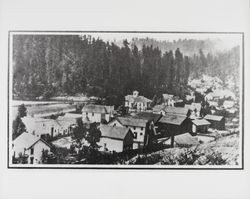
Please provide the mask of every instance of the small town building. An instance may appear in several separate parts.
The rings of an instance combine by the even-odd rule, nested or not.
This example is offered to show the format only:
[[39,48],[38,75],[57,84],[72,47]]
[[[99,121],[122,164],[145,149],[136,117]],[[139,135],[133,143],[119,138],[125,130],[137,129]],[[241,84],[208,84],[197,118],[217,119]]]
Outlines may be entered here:
[[225,118],[223,116],[213,115],[207,114],[209,115],[207,115],[203,118],[205,119],[211,123],[210,128],[213,128],[219,130],[225,130]]
[[100,123],[103,121],[109,122],[113,116],[114,110],[114,106],[96,105],[92,104],[88,104],[84,106],[82,110],[82,117],[84,120],[87,116],[91,123],[95,122]]
[[181,134],[186,133],[191,131],[191,124],[190,119],[185,116],[181,115],[166,115],[162,117],[161,118],[157,124],[157,133],[155,137],[157,139],[165,137],[171,137],[171,146],[173,146],[174,142],[174,137]]
[[159,112],[163,115],[176,115],[189,116],[190,114],[190,110],[188,108],[182,107],[174,107],[166,106]]
[[108,124],[110,126],[116,126],[130,128],[131,132],[132,132],[134,137],[133,142],[133,149],[141,148],[144,147],[145,143],[146,134],[148,130],[148,121],[143,119],[139,119],[130,117],[117,117]]
[[13,157],[16,158],[23,156],[27,157],[27,163],[30,164],[41,164],[43,151],[47,150],[49,152],[51,151],[52,145],[47,142],[39,137],[36,136],[29,133],[24,132],[19,136],[12,142],[12,147]]
[[103,125],[103,123],[100,127],[101,135],[100,141],[97,143],[100,147],[100,151],[105,151],[116,152],[118,153],[130,150],[134,149],[133,148],[133,134],[130,129],[130,128],[115,126]]
[[27,132],[28,132],[38,137],[40,137],[44,135],[49,135],[51,138],[56,137],[62,135],[70,135],[68,134],[72,133],[72,127],[76,125],[77,123],[75,118],[65,117],[61,116],[63,117],[59,117],[56,119],[48,119],[32,117],[23,117],[22,120],[25,125]]
[[163,116],[160,114],[158,114],[150,112],[140,112],[133,116],[132,118],[146,120],[147,122],[147,130],[145,140],[145,145],[148,145],[152,143],[154,138],[157,133],[156,132],[157,124],[160,119]]
[[179,100],[175,100],[174,105],[174,107],[184,107],[185,105],[184,101],[181,99],[177,99]]
[[210,123],[211,122],[209,122],[205,119],[196,119],[192,120],[192,133],[207,133]]
[[174,100],[174,95],[170,94],[162,94],[163,100],[163,104],[169,106],[174,106],[175,101]]
[[125,96],[125,107],[127,107],[130,113],[131,112],[139,112],[147,110],[149,108],[152,101],[152,100],[149,99],[143,96],[139,96],[139,92],[137,91],[133,91],[133,95],[129,95]]
[[190,104],[186,104],[185,107],[185,108],[190,110],[190,118],[194,119],[198,117],[200,117],[201,108],[201,104],[199,103],[194,103]]
[[40,137],[43,135],[48,135],[51,137],[55,137],[63,133],[63,129],[62,131],[61,126],[57,121],[52,119],[48,119],[32,117],[23,117],[22,120],[25,125],[27,132],[28,132],[38,137]]

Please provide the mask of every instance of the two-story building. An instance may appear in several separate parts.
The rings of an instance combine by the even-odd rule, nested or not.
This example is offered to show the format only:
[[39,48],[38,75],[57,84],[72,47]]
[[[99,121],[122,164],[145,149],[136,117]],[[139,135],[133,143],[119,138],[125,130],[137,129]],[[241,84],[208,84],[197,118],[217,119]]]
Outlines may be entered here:
[[12,146],[12,154],[14,158],[19,158],[20,156],[28,158],[27,159],[27,163],[30,164],[40,164],[42,163],[42,159],[43,151],[48,150],[46,151],[51,152],[52,145],[47,142],[39,137],[36,136],[30,133],[28,133],[24,132],[14,140],[13,139]]
[[139,92],[137,91],[133,91],[133,95],[129,95],[125,96],[125,107],[127,107],[130,113],[131,112],[139,112],[147,110],[150,106],[150,103],[153,101],[143,96],[139,96]]
[[143,119],[139,119],[130,117],[117,117],[108,124],[110,126],[116,126],[129,128],[133,134],[133,149],[136,149],[144,147],[145,143],[146,134],[148,129],[148,121]]
[[123,127],[117,126],[112,126],[101,124],[100,126],[101,136],[100,141],[97,143],[100,147],[99,151],[104,151],[115,152],[119,153],[127,151],[132,150],[133,146],[133,135],[130,129],[130,128]]
[[92,104],[88,104],[84,106],[82,110],[82,115],[83,121],[87,116],[91,123],[95,122],[100,123],[105,120],[107,122],[109,122],[113,116],[114,108],[114,106],[96,105]]

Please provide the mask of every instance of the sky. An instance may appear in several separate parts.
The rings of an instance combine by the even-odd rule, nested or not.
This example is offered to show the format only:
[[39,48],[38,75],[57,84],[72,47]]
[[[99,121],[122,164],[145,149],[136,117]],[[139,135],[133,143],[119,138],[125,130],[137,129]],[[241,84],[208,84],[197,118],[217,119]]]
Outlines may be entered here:
[[216,46],[217,49],[222,50],[230,49],[235,46],[240,45],[241,47],[242,41],[242,35],[237,33],[173,33],[169,32],[161,33],[151,33],[139,32],[135,33],[131,32],[127,32],[123,33],[119,32],[82,32],[83,33],[75,32],[30,32],[26,33],[24,32],[17,33],[19,32],[17,32],[13,34],[49,34],[76,35],[90,35],[96,38],[100,38],[104,40],[104,41],[115,42],[119,42],[125,39],[127,39],[129,43],[133,38],[152,38],[159,41],[169,41],[171,42],[175,40],[182,39],[193,39],[204,40],[209,39],[214,40],[220,40],[219,45],[221,46]]
[[148,37],[149,38],[153,38],[160,41],[172,41],[180,39],[195,39],[202,40],[211,39],[211,40],[215,39],[219,39],[223,42],[221,42],[221,46],[218,48],[225,49],[229,49],[242,43],[242,39],[241,34],[232,34],[212,33],[90,33],[92,36],[101,38],[105,41],[119,41],[125,39],[129,40],[130,42],[132,38],[144,38]]

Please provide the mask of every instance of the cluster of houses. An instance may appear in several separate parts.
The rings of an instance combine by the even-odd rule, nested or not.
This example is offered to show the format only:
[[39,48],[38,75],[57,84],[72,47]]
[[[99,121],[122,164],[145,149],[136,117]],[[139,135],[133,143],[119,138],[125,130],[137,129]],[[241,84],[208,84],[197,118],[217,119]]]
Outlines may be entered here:
[[[41,163],[42,150],[51,150],[51,144],[44,140],[43,136],[48,135],[55,138],[59,136],[70,136],[73,128],[77,125],[77,119],[82,119],[84,124],[94,123],[98,123],[101,134],[100,142],[96,143],[100,146],[100,151],[115,152],[119,153],[134,150],[138,150],[151,145],[159,143],[167,140],[172,148],[178,140],[183,140],[183,135],[194,136],[198,134],[206,134],[210,128],[221,130],[225,130],[225,117],[212,114],[208,114],[201,116],[201,103],[195,103],[187,104],[181,107],[175,105],[181,103],[179,99],[175,99],[173,95],[164,94],[164,100],[162,104],[150,107],[151,100],[139,95],[139,91],[134,91],[132,95],[125,96],[125,105],[128,109],[128,114],[124,115],[118,115],[115,113],[114,106],[88,104],[83,107],[81,114],[72,113],[68,113],[55,119],[48,119],[40,117],[24,117],[22,120],[26,127],[27,132],[23,133],[12,142],[12,146],[13,156],[18,157],[20,154],[28,156],[28,163],[32,164]],[[190,98],[194,97],[191,94]]]

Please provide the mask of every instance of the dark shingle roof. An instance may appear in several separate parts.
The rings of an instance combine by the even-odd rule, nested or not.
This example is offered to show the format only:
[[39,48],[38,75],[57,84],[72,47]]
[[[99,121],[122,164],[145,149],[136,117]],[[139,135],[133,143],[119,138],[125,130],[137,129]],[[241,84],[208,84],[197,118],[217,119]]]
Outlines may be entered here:
[[126,136],[129,131],[130,131],[129,128],[113,126],[103,125],[101,125],[100,128],[101,133],[101,137],[105,137],[117,139],[123,140]]
[[183,123],[186,118],[185,116],[177,115],[165,115],[167,116],[163,116],[159,121],[161,123],[169,124],[180,125]]
[[117,118],[116,118],[122,125],[127,126],[131,126],[142,127],[146,127],[147,121],[147,120],[135,118],[129,117],[119,117]]
[[204,119],[217,121],[221,121],[223,118],[223,116],[213,115],[211,115],[209,114],[205,116]]
[[177,115],[175,114],[180,115],[184,115],[186,116],[189,110],[188,108],[180,107],[176,107],[166,106],[164,109],[164,112],[165,110],[166,114]]
[[142,120],[153,121],[155,124],[162,116],[161,114],[157,114],[150,112],[139,112],[141,113],[137,113],[134,117],[133,115],[133,118],[144,119]]

